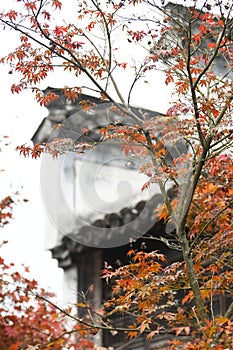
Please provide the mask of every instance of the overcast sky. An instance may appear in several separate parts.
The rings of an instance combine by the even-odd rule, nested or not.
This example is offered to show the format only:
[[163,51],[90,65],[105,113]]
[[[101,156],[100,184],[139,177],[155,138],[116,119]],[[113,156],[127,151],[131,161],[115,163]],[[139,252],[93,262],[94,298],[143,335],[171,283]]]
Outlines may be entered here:
[[[0,116],[1,122],[0,140],[2,141],[0,145],[2,151],[0,154],[0,169],[5,171],[0,171],[0,199],[17,191],[19,192],[19,200],[25,198],[29,200],[27,203],[17,204],[14,210],[14,217],[10,224],[1,229],[1,240],[4,238],[10,242],[1,249],[1,253],[8,262],[14,262],[18,269],[21,263],[31,267],[32,274],[43,286],[47,287],[56,292],[60,290],[61,278],[61,271],[58,270],[56,261],[51,259],[49,252],[45,252],[44,247],[44,215],[43,207],[40,196],[40,161],[25,159],[15,152],[15,146],[29,142],[42,119],[47,115],[47,110],[36,104],[33,97],[28,90],[18,95],[12,94],[10,90],[11,85],[17,80],[14,74],[9,74],[10,68],[11,67],[0,65],[0,72],[1,82],[0,86],[1,112]],[[7,34],[0,27],[0,41],[5,44],[0,46],[0,58],[13,49],[16,42],[16,37],[13,31]],[[9,7],[16,2],[8,0],[4,3]],[[3,135],[8,136],[8,138],[2,138]],[[9,144],[4,147],[4,143]],[[57,274],[57,278],[53,277]]]

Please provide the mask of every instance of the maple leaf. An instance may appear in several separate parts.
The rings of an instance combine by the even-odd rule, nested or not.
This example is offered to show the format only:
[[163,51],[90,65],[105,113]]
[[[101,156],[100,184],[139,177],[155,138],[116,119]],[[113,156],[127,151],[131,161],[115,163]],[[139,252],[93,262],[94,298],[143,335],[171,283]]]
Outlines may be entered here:
[[214,42],[212,42],[208,44],[208,48],[211,49],[215,49],[216,47],[216,43]]
[[57,8],[61,10],[62,6],[62,2],[58,0],[52,0],[52,6],[55,7],[56,10]]
[[6,15],[11,21],[15,21],[17,19],[18,15],[18,13],[16,11],[12,10],[10,10]]
[[67,27],[61,26],[56,26],[54,30],[54,34],[57,36],[64,35],[67,31],[68,30]]

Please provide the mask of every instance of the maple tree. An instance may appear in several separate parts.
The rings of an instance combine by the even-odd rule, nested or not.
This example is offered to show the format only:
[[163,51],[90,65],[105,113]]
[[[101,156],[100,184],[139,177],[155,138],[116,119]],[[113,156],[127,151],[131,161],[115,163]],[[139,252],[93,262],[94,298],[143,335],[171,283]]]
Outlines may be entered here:
[[[231,148],[233,144],[232,123],[232,72],[233,68],[232,15],[233,6],[230,1],[184,1],[179,5],[172,4],[166,5],[164,1],[107,1],[103,4],[93,0],[77,3],[77,23],[59,23],[53,19],[53,12],[62,11],[63,2],[58,0],[17,0],[19,10],[12,10],[0,13],[0,21],[4,28],[15,30],[20,39],[20,45],[0,61],[11,65],[11,71],[19,73],[20,80],[12,86],[12,92],[17,93],[27,88],[31,89],[40,105],[45,106],[59,97],[53,91],[45,95],[40,88],[40,83],[48,77],[50,73],[61,69],[72,74],[78,83],[71,87],[64,86],[63,92],[67,99],[75,101],[85,87],[97,92],[103,101],[109,101],[120,114],[132,120],[131,125],[110,125],[100,129],[101,142],[113,139],[121,140],[123,151],[135,153],[138,157],[150,156],[150,161],[142,166],[141,171],[149,177],[144,189],[158,182],[165,203],[157,210],[158,217],[173,226],[172,230],[164,242],[182,252],[182,260],[167,267],[165,257],[158,252],[129,252],[130,263],[115,270],[109,267],[104,271],[104,277],[112,282],[113,296],[105,305],[113,310],[109,316],[119,312],[126,312],[134,316],[135,322],[129,325],[128,332],[131,337],[146,332],[148,340],[162,332],[177,335],[170,348],[199,349],[227,349],[232,347],[232,325],[233,304],[231,300],[224,314],[214,315],[213,307],[214,299],[222,295],[230,300],[233,292],[232,251],[233,234],[232,223],[232,205],[233,201],[232,178],[233,163]],[[132,93],[136,84],[156,70],[164,71],[166,85],[172,86],[174,92],[173,101],[166,114],[147,119],[145,115],[136,115],[130,105]],[[82,153],[94,144],[75,143],[72,139],[56,139],[49,143],[33,147],[21,146],[17,149],[22,153],[37,158],[43,151],[55,155],[71,151]],[[125,37],[129,50],[136,48],[144,56],[137,63],[135,59],[121,60],[121,44],[115,39]],[[134,76],[126,96],[121,91],[121,85],[114,77],[133,68]],[[167,182],[174,186],[176,198],[170,201],[167,192]],[[177,147],[180,143],[185,146],[171,157],[172,149]],[[109,329],[99,323],[95,328]]]

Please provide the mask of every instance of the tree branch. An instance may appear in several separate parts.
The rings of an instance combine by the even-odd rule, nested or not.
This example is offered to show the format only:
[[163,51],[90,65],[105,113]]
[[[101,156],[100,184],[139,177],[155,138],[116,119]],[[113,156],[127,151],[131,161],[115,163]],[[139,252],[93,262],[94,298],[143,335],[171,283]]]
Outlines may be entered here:
[[233,301],[229,306],[224,315],[224,318],[229,318],[230,319],[232,317],[233,313]]

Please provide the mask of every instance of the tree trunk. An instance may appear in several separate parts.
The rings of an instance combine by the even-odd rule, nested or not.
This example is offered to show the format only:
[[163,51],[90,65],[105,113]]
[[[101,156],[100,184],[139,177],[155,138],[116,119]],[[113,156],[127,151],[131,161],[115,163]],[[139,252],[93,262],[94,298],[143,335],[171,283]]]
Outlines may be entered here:
[[195,303],[198,311],[198,315],[200,318],[201,323],[203,326],[208,318],[208,317],[203,300],[201,294],[198,279],[197,279],[191,254],[190,255],[190,251],[189,242],[188,241],[185,233],[178,233],[178,236],[181,242],[182,246],[182,250],[183,256],[187,271],[188,278],[191,288],[193,292]]

